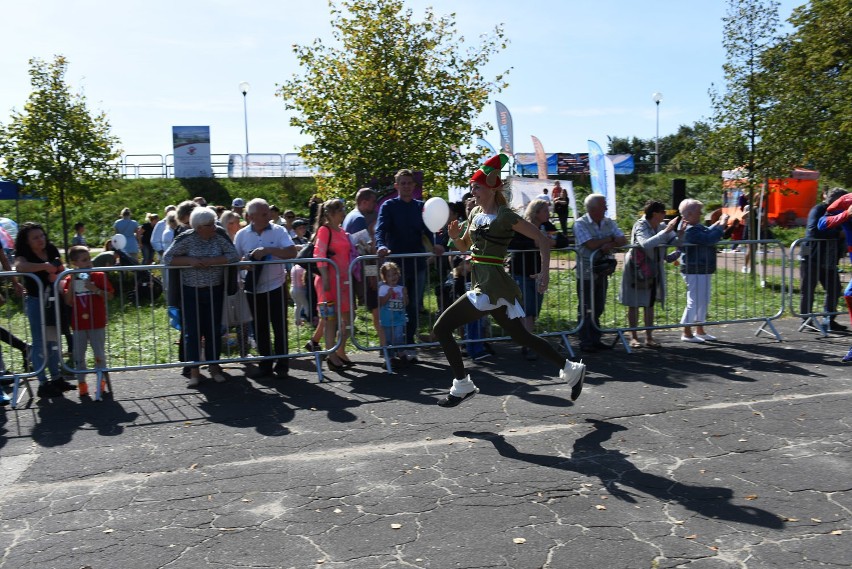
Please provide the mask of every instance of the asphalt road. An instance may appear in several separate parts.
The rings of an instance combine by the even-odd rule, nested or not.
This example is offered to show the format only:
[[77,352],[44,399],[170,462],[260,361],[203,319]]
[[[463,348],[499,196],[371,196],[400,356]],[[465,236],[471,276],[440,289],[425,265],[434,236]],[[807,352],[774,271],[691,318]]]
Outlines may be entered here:
[[238,366],[229,367],[230,381],[189,390],[176,370],[114,374],[115,397],[102,402],[80,402],[75,395],[0,414],[0,567],[12,569],[385,568],[669,568],[838,568],[852,566],[852,368],[838,361],[852,343],[852,334],[828,337],[796,332],[793,319],[777,323],[785,342],[754,335],[755,323],[710,327],[720,341],[702,346],[680,343],[676,332],[659,333],[665,349],[603,352],[585,357],[590,371],[583,396],[574,404],[548,364],[523,360],[518,349],[501,343],[499,356],[469,369],[482,394],[451,411],[434,405],[451,380],[440,351],[423,351],[421,363],[396,376],[384,375],[378,357],[361,354],[356,369],[318,385],[307,361],[293,362],[293,380],[249,381]]

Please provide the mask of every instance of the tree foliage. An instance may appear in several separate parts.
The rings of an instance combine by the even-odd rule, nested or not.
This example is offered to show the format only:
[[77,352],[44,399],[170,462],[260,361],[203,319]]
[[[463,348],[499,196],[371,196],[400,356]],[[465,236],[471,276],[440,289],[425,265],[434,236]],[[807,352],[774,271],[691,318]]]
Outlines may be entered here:
[[481,36],[477,45],[466,47],[455,27],[455,15],[437,16],[428,8],[422,20],[416,20],[410,9],[404,9],[402,0],[344,0],[340,6],[331,1],[334,46],[317,39],[308,46],[294,46],[302,72],[280,86],[278,93],[286,102],[287,108],[296,111],[290,122],[313,139],[299,150],[306,162],[334,175],[317,181],[330,192],[348,196],[371,178],[385,178],[403,167],[424,171],[424,185],[431,191],[443,191],[450,185],[462,183],[481,157],[476,149],[465,150],[474,136],[483,136],[488,125],[473,123],[492,95],[507,85],[504,78],[508,70],[488,80],[483,70],[492,56],[507,46],[502,25],[496,25],[489,34]]
[[64,214],[66,201],[79,203],[92,197],[102,181],[116,177],[114,162],[121,154],[117,148],[118,140],[110,134],[110,126],[105,115],[89,113],[84,95],[72,93],[65,79],[68,63],[65,57],[58,55],[49,63],[37,58],[31,59],[29,72],[32,90],[22,112],[13,110],[9,124],[0,124],[0,151],[3,161],[0,167],[0,174],[7,179],[23,182],[27,193],[46,198],[52,203],[59,201],[63,212],[63,234],[67,236],[67,221]]
[[[721,159],[728,158],[730,167],[745,166],[750,194],[764,177],[779,174],[777,158],[771,151],[771,146],[762,144],[768,114],[773,102],[771,90],[772,84],[761,61],[762,54],[778,42],[778,2],[774,0],[729,0],[728,10],[723,20],[723,46],[726,52],[726,60],[723,66],[725,81],[725,91],[721,93],[714,88],[709,91],[714,112],[714,131],[710,136],[711,148]],[[739,155],[744,149],[746,155]]]
[[763,63],[769,71],[775,103],[767,121],[765,141],[788,163],[819,169],[823,175],[848,185],[852,184],[852,55],[852,3],[848,0],[812,0],[809,4],[796,8],[789,20],[795,29],[763,55]]

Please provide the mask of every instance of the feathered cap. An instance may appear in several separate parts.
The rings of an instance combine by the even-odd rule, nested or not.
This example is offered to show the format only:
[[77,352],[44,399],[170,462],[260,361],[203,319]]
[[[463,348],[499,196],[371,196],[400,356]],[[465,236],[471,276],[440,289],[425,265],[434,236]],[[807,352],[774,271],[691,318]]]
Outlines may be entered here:
[[507,155],[500,153],[486,160],[483,164],[473,175],[470,180],[471,183],[478,183],[492,189],[498,189],[504,184],[500,176],[502,168],[508,163],[509,159]]

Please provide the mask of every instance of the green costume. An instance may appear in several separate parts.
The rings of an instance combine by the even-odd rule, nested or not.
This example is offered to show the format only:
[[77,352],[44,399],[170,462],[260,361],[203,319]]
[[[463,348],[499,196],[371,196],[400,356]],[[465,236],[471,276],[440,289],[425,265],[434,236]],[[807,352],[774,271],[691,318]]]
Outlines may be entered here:
[[494,217],[484,213],[480,207],[475,207],[471,212],[469,218],[469,233],[472,244],[471,248],[472,258],[471,290],[468,294],[468,298],[480,311],[488,311],[505,304],[510,319],[526,316],[521,305],[522,298],[520,289],[504,267],[508,246],[514,235],[512,227],[522,218],[507,205],[500,205]]

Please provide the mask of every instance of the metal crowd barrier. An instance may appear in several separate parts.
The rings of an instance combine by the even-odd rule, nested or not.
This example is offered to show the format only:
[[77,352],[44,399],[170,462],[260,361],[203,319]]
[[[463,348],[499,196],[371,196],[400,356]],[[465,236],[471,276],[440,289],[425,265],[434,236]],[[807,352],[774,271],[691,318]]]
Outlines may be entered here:
[[[196,366],[229,363],[258,364],[262,362],[310,356],[314,358],[319,382],[323,381],[322,358],[340,345],[341,320],[337,319],[338,332],[336,344],[327,350],[307,351],[300,347],[314,334],[312,306],[316,304],[313,287],[307,286],[308,320],[304,322],[290,310],[289,279],[269,294],[279,294],[286,328],[287,354],[274,353],[266,357],[250,355],[249,350],[254,346],[247,341],[255,321],[252,315],[262,314],[255,295],[239,289],[233,299],[227,296],[226,285],[198,288],[194,299],[180,298],[180,306],[168,306],[168,288],[162,286],[164,270],[169,272],[168,286],[177,286],[179,272],[193,269],[189,267],[155,265],[136,265],[67,270],[60,274],[57,283],[71,276],[71,287],[81,280],[79,276],[99,272],[106,274],[115,294],[113,300],[106,303],[106,363],[97,366],[89,350],[85,363],[64,362],[63,367],[70,374],[96,374],[98,378],[95,399],[101,399],[102,375],[110,372]],[[200,360],[190,361],[183,355],[182,332],[177,329],[187,324],[200,331],[208,322],[220,324],[221,351],[218,358],[203,357],[206,340],[195,339]],[[257,266],[278,264],[285,265],[289,273],[296,260],[246,261],[224,266],[227,271],[243,271]],[[316,258],[298,260],[313,267],[319,262],[325,262],[337,267],[333,260]],[[273,318],[269,305],[280,300],[270,296],[265,308],[267,321]],[[340,290],[338,273],[337,281],[338,307]],[[188,314],[195,319],[187,322]],[[270,326],[270,338],[275,336]]]
[[[352,318],[352,342],[359,349],[365,351],[381,351],[388,373],[394,373],[390,353],[437,346],[431,332],[439,314],[469,288],[469,254],[452,251],[438,257],[430,253],[389,255],[382,259],[375,255],[359,256],[350,263],[349,282],[356,282],[355,273],[360,272],[364,283],[362,288],[353,287]],[[573,351],[567,336],[576,332],[580,324],[573,313],[562,310],[566,306],[575,306],[578,301],[573,286],[577,252],[571,248],[551,250],[550,288],[541,301],[541,310],[533,322],[534,333],[544,336],[560,338],[572,357]],[[393,344],[382,340],[383,334],[379,331],[378,314],[380,277],[378,268],[386,262],[395,262],[404,272],[401,284],[410,283],[408,294],[410,306],[406,330],[409,342]],[[488,349],[480,344],[509,339],[497,325],[485,317],[476,330],[475,323],[459,331],[459,343],[467,348],[470,356],[474,349]],[[523,294],[524,284],[532,270],[529,254],[538,256],[538,250],[510,250],[506,268],[520,284]],[[425,268],[420,268],[415,259],[425,259]],[[419,288],[422,294],[414,293]]]
[[[802,319],[798,332],[807,329],[817,331],[825,338],[830,331],[831,320],[838,315],[845,314],[846,310],[838,310],[838,304],[850,279],[850,269],[845,240],[801,238],[791,244],[789,256],[789,272],[788,301],[792,315]],[[814,304],[821,309],[814,311]],[[817,284],[821,290],[817,294]],[[799,292],[797,299],[795,291]]]
[[[787,256],[778,240],[741,240],[734,242],[722,241],[715,245],[717,267],[711,278],[711,300],[706,321],[702,323],[691,323],[691,326],[755,322],[762,323],[754,335],[765,333],[773,335],[779,342],[783,339],[771,322],[783,315],[787,272]],[[651,326],[639,326],[631,327],[627,325],[627,307],[619,301],[624,271],[625,251],[639,249],[635,246],[620,248],[615,256],[617,263],[616,271],[609,279],[604,311],[598,323],[592,322],[601,332],[617,334],[627,353],[631,351],[624,332],[635,330],[652,330],[683,327],[681,320],[686,304],[686,285],[680,273],[680,258],[665,263],[666,283],[665,303],[655,305],[655,324]],[[733,244],[753,248],[758,255],[757,274],[752,275],[744,253],[731,253]],[[678,247],[662,246],[660,247],[675,253]],[[597,250],[590,259],[593,264],[598,256]],[[686,251],[691,245],[680,246],[680,251]],[[636,275],[627,275],[635,281]],[[592,274],[592,287],[596,277]]]
[[[57,284],[70,277],[72,288],[83,273],[104,272],[115,290],[115,298],[106,303],[105,363],[96,363],[90,353],[80,363],[63,361],[63,369],[70,374],[95,374],[98,380],[94,399],[101,399],[102,378],[110,372],[230,363],[258,364],[264,361],[313,357],[319,382],[323,382],[322,358],[338,348],[344,319],[336,319],[337,339],[333,347],[316,351],[301,348],[314,333],[316,294],[309,281],[297,314],[286,284],[279,290],[287,334],[287,353],[263,357],[250,355],[253,322],[244,317],[246,303],[250,314],[260,314],[254,295],[238,291],[244,302],[222,296],[208,306],[210,321],[217,322],[216,312],[228,313],[224,320],[220,357],[189,362],[182,354],[181,333],[172,326],[181,324],[181,316],[169,312],[166,288],[180,281],[173,276],[192,267],[140,266],[97,267],[90,270],[68,270],[58,275]],[[782,339],[772,323],[783,314],[788,301],[793,314],[804,319],[800,331],[807,326],[826,335],[827,319],[838,314],[836,302],[848,277],[822,262],[818,240],[796,240],[787,255],[776,239],[717,243],[717,271],[711,276],[712,298],[704,325],[761,322],[755,334],[766,333]],[[430,332],[442,310],[465,292],[466,254],[452,251],[439,257],[431,254],[391,255],[380,261],[377,256],[361,256],[352,260],[343,276],[338,273],[336,307],[341,305],[341,280],[349,279],[351,341],[359,350],[381,352],[388,372],[393,373],[391,352],[437,346]],[[536,295],[535,299],[524,298],[525,305],[542,303],[533,323],[534,334],[559,338],[573,357],[568,336],[579,332],[587,312],[582,300],[585,285],[596,286],[594,274],[589,282],[579,277],[582,261],[574,247],[551,251],[550,287],[541,300],[531,287],[537,250],[510,251],[505,269],[519,281],[522,293]],[[620,302],[625,253],[638,247],[625,247],[616,251],[616,271],[610,278],[600,323],[591,322],[600,332],[617,334],[628,354],[631,350],[625,332],[680,328],[687,294],[677,258],[666,264],[666,303],[656,305],[653,326],[627,325],[627,307]],[[0,379],[12,384],[12,396],[2,394],[15,407],[21,403],[24,390],[33,398],[29,380],[44,370],[9,365],[20,346],[30,344],[32,336],[22,301],[12,292],[11,279],[34,279],[41,291],[40,281],[28,273],[4,272],[0,274],[0,288],[6,301],[1,307],[0,354],[7,366]],[[409,270],[410,300],[408,340],[402,343],[383,342],[377,329],[379,264],[390,260]],[[483,320],[478,329],[459,329],[460,342],[471,353],[489,342],[509,339],[497,325]],[[816,277],[828,287],[821,295],[794,297],[804,274],[810,284],[817,266]],[[289,275],[296,259],[239,263],[227,266],[228,271],[244,271],[254,266],[285,264]],[[298,260],[314,268],[304,273],[309,280],[317,273],[316,262],[326,262],[338,269],[334,259]],[[750,274],[745,252],[733,252],[732,246],[755,253],[757,274]],[[58,322],[65,317],[59,301],[53,307]],[[53,295],[61,300],[61,285],[53,284]],[[187,308],[200,320],[200,311],[182,305],[184,316]],[[822,311],[809,308],[812,298],[822,306]],[[799,259],[800,278],[796,280],[794,259]],[[667,252],[677,252],[677,247],[666,246]],[[42,305],[40,317],[43,323],[46,314]],[[595,313],[594,294],[589,309]]]
[[[28,397],[28,405],[35,399],[29,380],[40,374],[46,367],[46,356],[41,366],[34,368],[32,362],[32,349],[40,349],[43,354],[47,355],[47,340],[45,322],[45,302],[39,302],[39,319],[41,323],[41,341],[39,346],[33,347],[33,337],[25,306],[27,296],[23,292],[23,280],[32,280],[38,291],[38,297],[45,299],[45,290],[40,280],[34,274],[3,271],[0,275],[0,294],[3,300],[0,309],[0,362],[0,396],[4,405],[9,404],[13,409],[21,405],[25,392]],[[11,384],[11,394],[6,394],[6,388]],[[19,357],[21,362],[20,367],[15,363]]]

